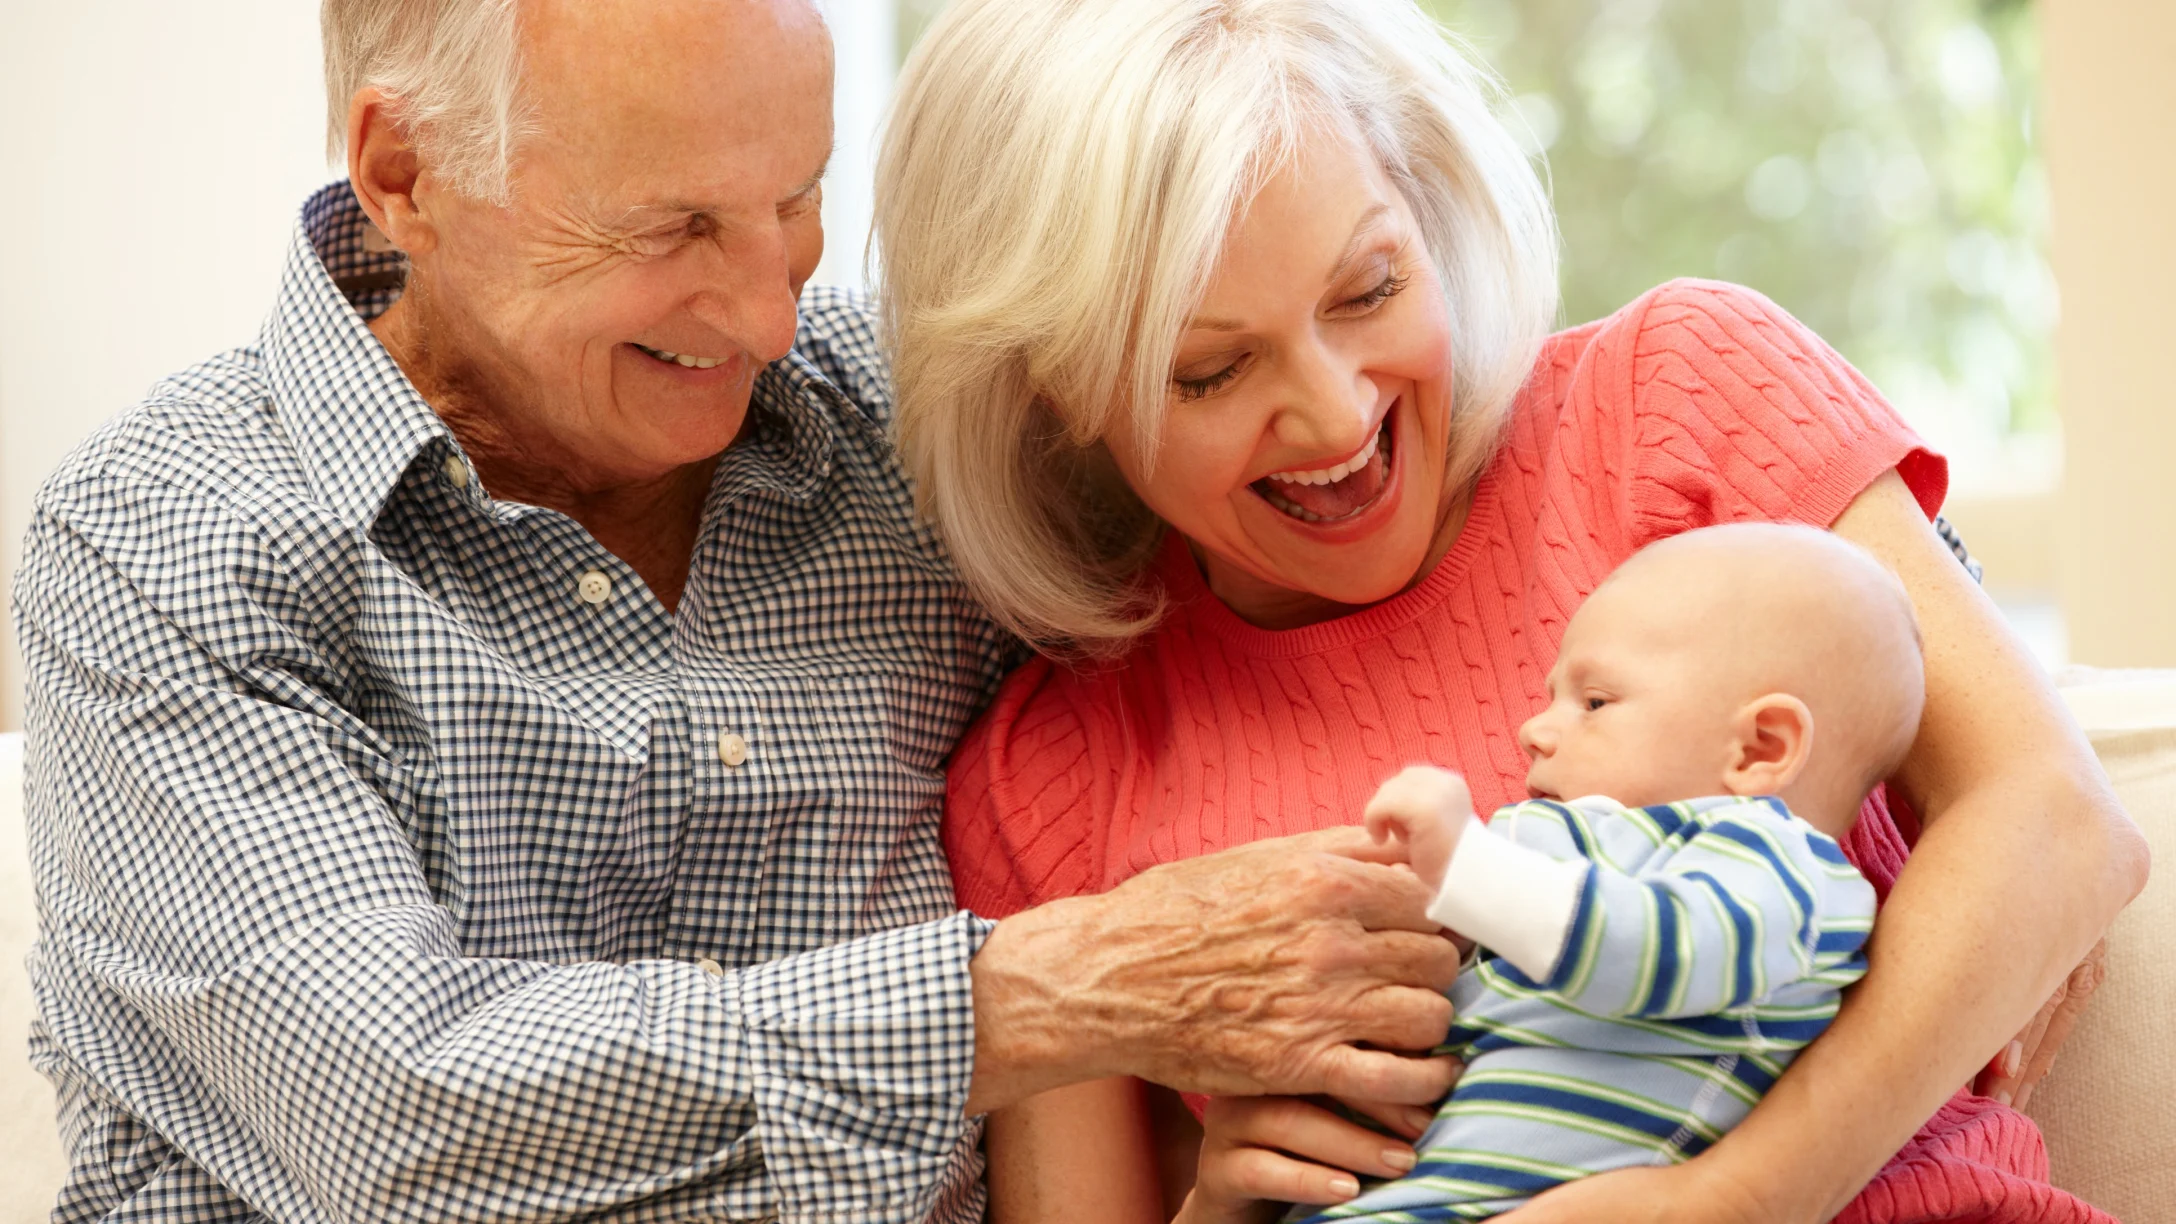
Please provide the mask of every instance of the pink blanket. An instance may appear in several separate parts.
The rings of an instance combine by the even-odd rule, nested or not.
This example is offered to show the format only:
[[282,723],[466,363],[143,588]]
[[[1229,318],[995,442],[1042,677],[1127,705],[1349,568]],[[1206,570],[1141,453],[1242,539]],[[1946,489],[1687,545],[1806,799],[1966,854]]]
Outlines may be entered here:
[[[1833,1224],[2120,1224],[2113,1216],[2047,1184],[2049,1165],[2042,1136],[2031,1119],[1991,1099],[1962,1091],[1941,1108]],[[1898,825],[1916,829],[1916,817],[1900,803],[1886,802],[1896,820],[1863,818],[1843,847],[1884,900],[1910,852]]]
[[1931,1224],[1938,1221],[1960,1224],[2117,1224],[2115,1217],[2047,1184],[2048,1162],[2041,1135],[2030,1119],[1988,1098],[1962,1092],[1945,1105],[1837,1219],[1834,1224]]

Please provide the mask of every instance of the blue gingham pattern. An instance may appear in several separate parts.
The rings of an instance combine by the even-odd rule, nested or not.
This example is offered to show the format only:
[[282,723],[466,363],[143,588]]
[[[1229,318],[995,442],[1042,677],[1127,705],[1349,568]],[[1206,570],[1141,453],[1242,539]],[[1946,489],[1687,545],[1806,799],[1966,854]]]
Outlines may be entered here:
[[[55,1220],[979,1220],[978,1127],[962,1118],[974,1047],[968,964],[989,928],[954,909],[937,836],[944,756],[1017,652],[967,595],[913,508],[885,436],[889,389],[865,304],[838,291],[811,290],[796,351],[758,378],[749,433],[719,464],[687,592],[676,616],[570,518],[489,497],[453,439],[363,325],[398,295],[399,257],[365,246],[366,224],[343,183],[306,204],[276,308],[258,343],[174,376],[73,455],[42,492],[15,596],[29,675],[27,795],[42,935],[29,965],[38,1008],[32,1057],[57,1083],[72,1169]],[[578,594],[591,573],[610,580],[602,604]],[[746,761],[730,766],[724,735],[746,740]]]

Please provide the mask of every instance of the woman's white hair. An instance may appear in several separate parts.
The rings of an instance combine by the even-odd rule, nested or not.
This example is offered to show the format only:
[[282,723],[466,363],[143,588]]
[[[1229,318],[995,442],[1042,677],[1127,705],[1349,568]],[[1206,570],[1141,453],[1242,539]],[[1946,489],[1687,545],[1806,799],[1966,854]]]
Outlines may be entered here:
[[901,451],[923,503],[974,591],[1014,630],[1042,647],[1106,654],[1152,626],[1160,598],[1140,581],[1161,527],[1124,484],[1099,439],[1130,425],[1153,457],[1177,339],[1204,293],[1231,224],[1308,131],[1328,123],[1354,134],[1378,159],[1413,208],[1445,290],[1454,343],[1455,399],[1449,475],[1461,485],[1484,465],[1557,313],[1557,244],[1553,215],[1536,169],[1493,112],[1502,87],[1409,0],[954,0],[907,63],[878,164],[877,236],[885,275],[884,318],[894,358]]
[[509,199],[513,152],[529,126],[529,112],[523,100],[517,0],[322,0],[321,20],[328,108],[328,155],[336,161],[344,156],[349,109],[356,92],[376,86],[396,101],[398,116],[431,168],[461,194],[503,205]]

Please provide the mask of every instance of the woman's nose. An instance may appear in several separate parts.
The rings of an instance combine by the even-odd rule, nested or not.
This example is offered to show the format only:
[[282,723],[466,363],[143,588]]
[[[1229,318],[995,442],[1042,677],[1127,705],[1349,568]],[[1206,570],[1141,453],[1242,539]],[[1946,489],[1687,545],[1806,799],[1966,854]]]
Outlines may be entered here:
[[1285,407],[1280,416],[1278,432],[1287,445],[1329,453],[1357,450],[1367,441],[1368,432],[1376,423],[1379,392],[1374,379],[1321,341],[1294,346],[1288,361],[1289,375]]

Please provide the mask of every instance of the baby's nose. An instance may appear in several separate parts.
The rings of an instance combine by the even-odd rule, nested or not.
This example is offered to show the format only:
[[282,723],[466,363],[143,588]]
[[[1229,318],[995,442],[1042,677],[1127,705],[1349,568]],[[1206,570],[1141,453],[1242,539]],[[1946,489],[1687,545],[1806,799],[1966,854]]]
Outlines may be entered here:
[[1533,759],[1553,752],[1554,738],[1547,728],[1547,710],[1530,717],[1519,729],[1517,739],[1522,749]]

